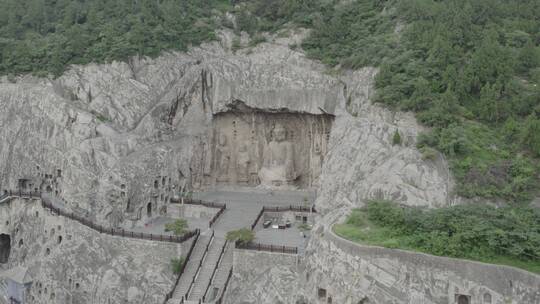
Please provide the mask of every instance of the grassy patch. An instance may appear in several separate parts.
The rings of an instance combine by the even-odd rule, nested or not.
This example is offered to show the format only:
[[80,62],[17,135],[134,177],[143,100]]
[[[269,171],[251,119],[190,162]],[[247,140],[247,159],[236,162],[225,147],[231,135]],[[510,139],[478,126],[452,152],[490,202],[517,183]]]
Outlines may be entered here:
[[482,205],[459,206],[430,210],[424,210],[416,208],[399,206],[390,202],[377,201],[369,203],[365,208],[354,210],[344,223],[334,225],[333,229],[336,234],[346,239],[363,244],[417,251],[435,255],[452,257],[517,267],[540,274],[540,212],[534,209],[522,208],[498,208]]

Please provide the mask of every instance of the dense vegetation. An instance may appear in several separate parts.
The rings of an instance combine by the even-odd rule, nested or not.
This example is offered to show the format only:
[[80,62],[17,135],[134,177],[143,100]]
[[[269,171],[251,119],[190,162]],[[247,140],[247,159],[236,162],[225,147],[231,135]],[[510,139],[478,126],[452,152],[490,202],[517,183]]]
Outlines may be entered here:
[[188,46],[213,38],[217,22],[212,17],[212,10],[225,7],[229,0],[166,0],[150,1],[128,0],[0,0],[0,74],[18,74],[31,72],[38,75],[61,74],[68,64],[85,64],[91,62],[104,62],[114,60],[124,60],[136,54],[154,56],[165,50],[186,50]]
[[337,234],[354,241],[393,248],[399,248],[415,250],[437,255],[478,260],[493,263],[505,264],[523,268],[540,274],[540,210],[529,208],[515,208],[511,207],[497,208],[486,205],[467,205],[428,210],[422,210],[411,207],[402,207],[388,201],[371,201],[363,208],[354,210],[344,224],[335,225],[334,229]]
[[[459,194],[468,197],[501,198],[512,201],[528,201],[536,191],[538,170],[537,161],[540,151],[540,2],[533,0],[515,1],[493,0],[457,0],[445,1],[423,0],[400,1],[366,0],[346,1],[336,5],[336,1],[260,0],[247,5],[248,11],[259,19],[248,18],[244,28],[271,30],[289,21],[312,28],[312,34],[301,44],[308,55],[330,65],[353,69],[370,65],[379,66],[381,70],[376,81],[377,93],[376,101],[386,104],[398,110],[409,110],[417,112],[419,121],[431,127],[432,131],[419,137],[419,146],[427,160],[434,157],[434,148],[447,156],[459,184],[457,190]],[[278,9],[270,4],[287,8]]]

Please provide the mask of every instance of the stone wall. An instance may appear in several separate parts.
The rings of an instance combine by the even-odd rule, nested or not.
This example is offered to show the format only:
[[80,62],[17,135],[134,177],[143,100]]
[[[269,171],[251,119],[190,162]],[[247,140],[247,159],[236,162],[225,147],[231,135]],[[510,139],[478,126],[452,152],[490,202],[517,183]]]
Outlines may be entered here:
[[[336,236],[332,231],[320,229],[306,251],[306,262],[302,275],[304,298],[307,303],[329,303],[327,298],[332,297],[333,303],[347,304],[368,303],[386,304],[391,303],[458,304],[457,298],[462,295],[468,298],[470,304],[509,304],[540,303],[540,276],[511,267],[486,264],[477,262],[441,257],[406,251],[359,245]],[[319,289],[324,289],[327,295],[324,299],[319,296]]]
[[125,238],[101,234],[72,220],[53,214],[47,209],[43,209],[38,200],[16,200],[0,205],[0,234],[8,234],[11,239],[11,249],[8,264],[0,264],[0,270],[6,270],[18,265],[28,267],[30,276],[33,281],[29,294],[29,303],[101,303],[105,304],[120,303],[161,304],[166,294],[172,290],[175,280],[170,263],[171,258],[181,256],[187,245]]
[[[179,217],[183,218],[184,217],[190,218],[205,219],[210,220],[221,209],[217,208],[211,208],[200,205],[184,204],[179,206]],[[172,205],[168,207],[170,207],[178,204]]]
[[233,255],[233,274],[229,285],[227,289],[225,300],[225,304],[243,304],[247,303],[268,304],[286,304],[295,303],[298,280],[298,255],[273,253],[250,250],[245,250],[235,249]]

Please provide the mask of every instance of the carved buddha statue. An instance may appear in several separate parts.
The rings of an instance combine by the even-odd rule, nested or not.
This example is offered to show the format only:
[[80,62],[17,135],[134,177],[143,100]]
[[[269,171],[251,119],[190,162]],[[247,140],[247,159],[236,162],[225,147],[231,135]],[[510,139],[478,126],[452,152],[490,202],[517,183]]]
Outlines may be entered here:
[[278,123],[273,129],[271,141],[265,146],[263,154],[263,161],[262,166],[259,172],[259,176],[261,184],[267,186],[282,186],[291,185],[298,176],[295,170],[294,161],[294,149],[292,143],[287,140],[287,132],[283,126]]

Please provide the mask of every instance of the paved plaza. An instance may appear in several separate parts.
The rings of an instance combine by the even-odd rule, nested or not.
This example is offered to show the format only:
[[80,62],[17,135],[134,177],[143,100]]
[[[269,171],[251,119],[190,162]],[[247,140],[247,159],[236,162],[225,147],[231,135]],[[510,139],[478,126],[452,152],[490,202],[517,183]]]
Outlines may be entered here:
[[[244,228],[249,228],[259,213],[263,206],[271,207],[284,206],[310,206],[315,201],[315,193],[306,191],[276,191],[254,190],[252,189],[248,191],[231,191],[223,190],[194,193],[193,198],[211,202],[227,203],[227,209],[220,217],[213,228],[218,236],[224,236],[229,231]],[[256,242],[271,245],[281,245],[297,247],[302,251],[308,239],[309,233],[304,237],[299,229],[294,226],[286,229],[277,229],[269,228],[265,229],[261,227],[256,229]]]

